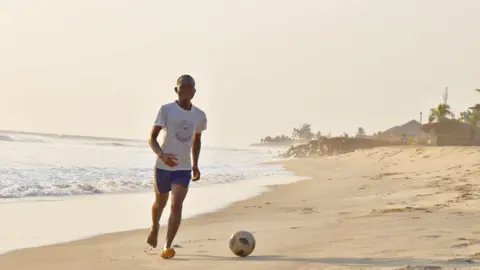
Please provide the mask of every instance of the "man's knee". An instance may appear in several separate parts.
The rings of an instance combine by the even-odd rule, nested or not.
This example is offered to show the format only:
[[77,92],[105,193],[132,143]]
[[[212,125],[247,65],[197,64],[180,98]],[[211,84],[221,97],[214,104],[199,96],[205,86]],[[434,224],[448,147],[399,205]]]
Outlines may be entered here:
[[183,208],[183,201],[179,200],[172,200],[171,205],[171,212],[174,213],[181,213],[181,212]]
[[155,203],[156,206],[162,209],[165,207],[168,201],[169,196],[167,192],[166,194],[156,194]]
[[171,210],[172,214],[173,212],[177,213],[181,213],[183,207],[183,203],[185,198],[188,191],[188,189],[183,185],[177,184],[173,184],[172,187]]

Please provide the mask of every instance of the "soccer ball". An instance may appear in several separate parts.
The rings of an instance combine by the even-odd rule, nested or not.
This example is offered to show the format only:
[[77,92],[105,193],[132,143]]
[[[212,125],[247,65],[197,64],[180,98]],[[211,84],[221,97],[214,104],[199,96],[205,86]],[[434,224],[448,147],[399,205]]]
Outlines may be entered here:
[[248,231],[242,230],[234,233],[231,237],[229,243],[229,247],[232,252],[237,256],[241,257],[245,257],[249,255],[254,251],[256,243],[255,239],[252,233]]

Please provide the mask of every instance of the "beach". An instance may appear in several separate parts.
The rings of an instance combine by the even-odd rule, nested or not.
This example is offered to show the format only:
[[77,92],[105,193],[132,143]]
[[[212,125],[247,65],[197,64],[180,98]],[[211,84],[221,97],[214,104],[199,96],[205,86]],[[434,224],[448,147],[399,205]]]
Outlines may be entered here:
[[[476,226],[480,216],[479,186],[480,182],[480,147],[421,147],[409,146],[368,149],[326,158],[311,158],[281,161],[282,165],[305,180],[272,186],[270,191],[249,199],[238,202],[218,211],[204,214],[185,220],[175,240],[177,255],[173,260],[164,260],[159,257],[159,250],[146,248],[145,240],[149,229],[144,229],[108,234],[62,244],[18,250],[0,256],[0,269],[238,269],[400,269],[409,266],[437,266],[446,269],[460,268],[475,269],[480,266],[476,261],[480,254],[480,229]],[[253,254],[246,258],[235,258],[228,249],[228,240],[231,234],[238,229],[246,229],[253,232],[257,241],[257,247]],[[160,239],[166,234],[164,226],[160,233]],[[422,269],[441,269],[437,268],[417,268]]]
[[[127,231],[144,228],[151,221],[150,210],[153,198],[153,166],[155,158],[146,141],[19,132],[0,132],[0,254],[19,249],[62,243],[109,233]],[[201,163],[202,181],[190,184],[190,193],[185,203],[184,218],[190,217],[224,208],[234,202],[250,198],[266,191],[268,185],[286,183],[299,180],[280,165],[264,163],[277,159],[271,157],[275,150],[254,148],[220,148],[207,146],[203,146]],[[169,215],[169,209],[165,209],[165,215]],[[165,225],[166,219],[160,222]]]

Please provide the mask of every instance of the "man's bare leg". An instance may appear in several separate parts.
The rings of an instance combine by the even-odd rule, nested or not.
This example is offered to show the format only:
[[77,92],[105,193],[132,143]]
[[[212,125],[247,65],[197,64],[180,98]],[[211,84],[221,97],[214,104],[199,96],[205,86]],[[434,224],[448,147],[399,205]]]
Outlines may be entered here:
[[171,248],[173,241],[180,226],[182,218],[182,213],[183,203],[188,191],[188,190],[184,185],[178,184],[172,184],[172,189],[171,194],[172,192],[171,205],[171,211],[168,223],[168,227],[166,239],[166,243],[165,248]]
[[156,194],[155,201],[152,206],[152,227],[147,239],[147,243],[154,248],[157,246],[158,238],[158,234],[160,225],[159,224],[160,220],[163,210],[167,203],[169,197],[169,193],[164,193],[166,194]]

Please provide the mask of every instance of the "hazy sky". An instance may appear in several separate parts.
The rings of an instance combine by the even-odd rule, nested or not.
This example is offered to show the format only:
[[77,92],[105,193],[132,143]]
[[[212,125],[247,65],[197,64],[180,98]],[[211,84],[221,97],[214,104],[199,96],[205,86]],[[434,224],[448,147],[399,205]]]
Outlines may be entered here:
[[439,103],[445,86],[450,88],[449,103],[457,113],[480,99],[473,89],[480,87],[480,0],[289,0],[174,0],[0,0],[0,129],[7,129],[134,138],[146,138],[160,105],[175,100],[175,79],[184,72],[196,77],[198,89],[195,104],[206,111],[210,125],[204,140],[210,144],[250,143],[265,135],[281,133],[291,134],[292,127],[308,121],[315,130],[335,134],[345,132],[354,133],[358,126],[364,127],[368,134],[409,121]]

